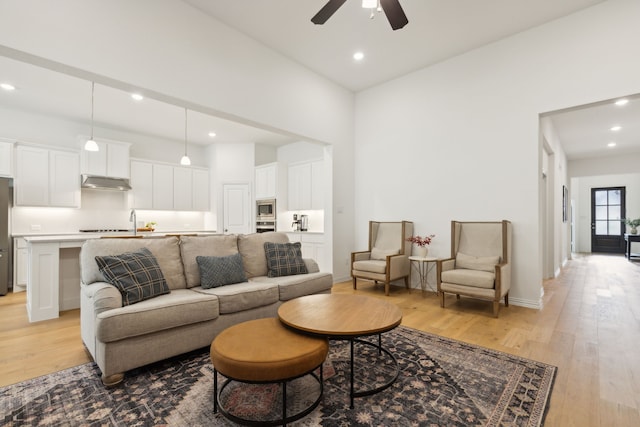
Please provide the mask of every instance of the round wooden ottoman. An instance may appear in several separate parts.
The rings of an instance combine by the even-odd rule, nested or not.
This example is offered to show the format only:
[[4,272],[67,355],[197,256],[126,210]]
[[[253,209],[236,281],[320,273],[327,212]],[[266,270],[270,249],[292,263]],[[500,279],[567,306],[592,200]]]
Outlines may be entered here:
[[[294,332],[284,327],[277,318],[266,318],[239,323],[224,330],[211,343],[211,358],[214,368],[214,412],[220,411],[227,418],[238,423],[248,425],[283,425],[301,418],[313,411],[321,400],[323,392],[322,365],[328,353],[328,339],[313,337]],[[280,383],[282,387],[282,418],[275,420],[251,420],[234,415],[231,408],[224,408],[220,401],[223,391],[233,381],[248,383]],[[320,384],[320,391],[317,399],[308,407],[293,415],[287,416],[287,403],[286,388],[287,382],[306,375],[311,375]],[[218,392],[217,372],[227,378]],[[320,377],[313,373],[320,367]]]

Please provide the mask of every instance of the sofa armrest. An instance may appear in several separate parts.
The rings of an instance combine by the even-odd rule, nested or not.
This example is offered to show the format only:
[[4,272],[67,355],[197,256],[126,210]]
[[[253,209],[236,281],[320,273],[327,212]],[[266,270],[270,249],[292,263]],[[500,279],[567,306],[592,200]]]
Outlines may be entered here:
[[303,258],[308,273],[316,273],[320,271],[319,267],[316,261],[310,258]]
[[121,292],[114,286],[105,282],[95,282],[91,284],[82,286],[83,297],[88,299],[91,304],[95,316],[105,311],[110,310],[115,308],[119,308],[123,306]]

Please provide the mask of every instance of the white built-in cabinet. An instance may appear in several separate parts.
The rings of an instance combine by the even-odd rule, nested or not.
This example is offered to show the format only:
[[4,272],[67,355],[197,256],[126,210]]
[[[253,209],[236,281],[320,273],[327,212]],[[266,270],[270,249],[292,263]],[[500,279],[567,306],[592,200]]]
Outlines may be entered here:
[[310,258],[316,261],[321,271],[330,271],[325,253],[324,234],[320,233],[313,233],[297,232],[295,233],[287,233],[290,242],[301,242],[301,249],[303,258]]
[[268,164],[262,165],[255,167],[255,199],[269,199],[276,198],[277,163],[272,163]]
[[81,173],[90,175],[111,177],[116,178],[130,178],[130,143],[111,141],[96,141],[100,151],[95,152],[82,150],[81,159]]
[[16,169],[14,190],[16,206],[42,206],[65,207],[80,207],[80,158],[77,152],[54,150],[24,145],[19,145],[16,149]]
[[137,209],[154,210],[209,211],[209,174],[207,169],[181,166],[138,160],[131,160],[131,179],[133,207]]
[[7,177],[13,177],[13,142],[11,141],[0,139],[0,176]]
[[289,164],[288,169],[288,210],[317,210],[324,209],[324,161],[318,159],[317,161],[293,163]]

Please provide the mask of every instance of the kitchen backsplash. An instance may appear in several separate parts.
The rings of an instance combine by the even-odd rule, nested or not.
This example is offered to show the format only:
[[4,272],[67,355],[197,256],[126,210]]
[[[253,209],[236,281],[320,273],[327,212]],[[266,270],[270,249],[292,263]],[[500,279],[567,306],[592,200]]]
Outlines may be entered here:
[[[133,225],[129,220],[130,209],[126,192],[82,190],[82,205],[81,209],[65,208],[13,207],[11,233],[15,235],[36,234],[74,233],[81,229],[111,228],[116,229],[132,229]],[[155,211],[136,210],[138,223],[156,221],[156,231],[214,230],[216,222],[213,214],[203,212]]]

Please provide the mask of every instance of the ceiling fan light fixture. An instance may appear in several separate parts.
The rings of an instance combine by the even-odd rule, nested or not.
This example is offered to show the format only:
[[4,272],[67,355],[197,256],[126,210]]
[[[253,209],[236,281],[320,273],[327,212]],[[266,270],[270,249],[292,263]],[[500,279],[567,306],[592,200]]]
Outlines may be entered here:
[[180,162],[181,165],[187,166],[191,165],[191,163],[190,159],[187,154],[187,110],[185,107],[185,125],[184,130],[185,134],[184,139],[184,154],[181,159]]
[[92,81],[91,90],[91,135],[89,139],[85,142],[84,146],[84,150],[87,151],[95,152],[99,151],[99,147],[94,139],[94,96],[95,82]]

